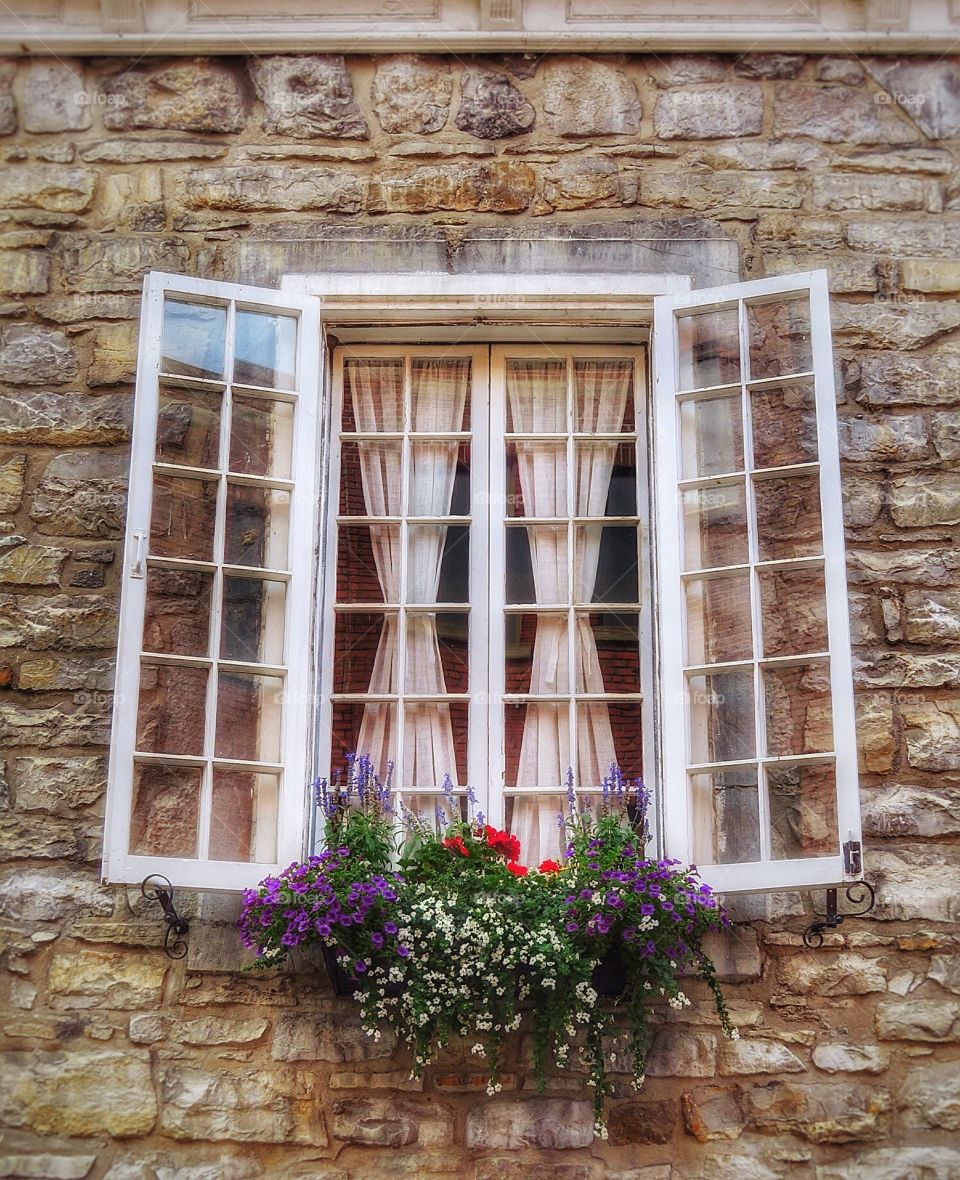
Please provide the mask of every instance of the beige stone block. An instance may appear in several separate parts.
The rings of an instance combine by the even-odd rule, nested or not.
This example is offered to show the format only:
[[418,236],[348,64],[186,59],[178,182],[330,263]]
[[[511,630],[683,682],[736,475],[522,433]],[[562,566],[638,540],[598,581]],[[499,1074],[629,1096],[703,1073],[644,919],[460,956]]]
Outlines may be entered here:
[[44,294],[49,290],[50,272],[50,259],[48,255],[35,251],[17,251],[3,248],[0,252],[0,294],[9,295],[31,295]]
[[58,1007],[73,1010],[92,1008],[158,1008],[168,963],[154,955],[147,955],[141,952],[103,952],[90,949],[56,952],[50,967],[47,986]]
[[777,978],[783,987],[796,994],[826,996],[861,995],[886,991],[886,971],[880,961],[851,952],[837,954],[821,951],[798,954],[779,960]]
[[861,770],[870,773],[884,773],[892,769],[896,751],[896,739],[893,718],[892,702],[886,694],[860,694],[855,696],[858,753]]
[[901,265],[901,283],[905,290],[933,294],[954,293],[960,291],[960,261],[945,259],[905,259]]
[[788,1073],[804,1072],[806,1067],[803,1061],[785,1045],[773,1040],[758,1038],[741,1039],[736,1041],[723,1042],[720,1047],[719,1070],[721,1075],[731,1076]]
[[815,1083],[774,1082],[748,1090],[743,1097],[747,1124],[764,1133],[784,1133],[795,1134],[814,1143],[840,1143],[875,1140],[887,1132],[892,1102],[889,1092],[881,1089],[872,1089],[845,1082],[823,1082]]
[[477,1104],[466,1114],[465,1143],[469,1150],[517,1150],[525,1148],[554,1149],[585,1148],[593,1145],[593,1114],[591,1104],[584,1100],[553,1098],[539,1098],[525,1101],[505,1101]]
[[12,165],[8,164],[0,172],[0,207],[12,209],[35,209],[60,213],[79,213],[89,208],[96,187],[96,173],[91,169],[46,164]]
[[890,1051],[878,1045],[831,1043],[817,1045],[813,1053],[813,1062],[817,1068],[831,1074],[840,1072],[845,1073],[859,1072],[871,1074],[879,1074],[885,1071],[890,1062]]
[[960,1003],[950,1000],[929,999],[913,996],[908,999],[887,1001],[879,1005],[875,1019],[877,1036],[882,1040],[908,1041],[938,1043],[955,1042],[960,1040]]

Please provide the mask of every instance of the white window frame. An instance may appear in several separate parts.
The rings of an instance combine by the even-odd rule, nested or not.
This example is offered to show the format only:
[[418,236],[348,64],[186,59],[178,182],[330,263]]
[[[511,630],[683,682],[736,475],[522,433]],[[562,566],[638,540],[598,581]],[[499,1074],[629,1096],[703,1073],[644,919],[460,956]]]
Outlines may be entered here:
[[[316,504],[324,521],[329,510],[327,485],[318,477],[331,453],[333,422],[321,345],[323,331],[334,331],[340,341],[381,340],[437,341],[436,324],[466,340],[513,340],[517,326],[536,324],[545,338],[558,339],[575,329],[586,341],[643,339],[655,319],[652,361],[655,406],[667,396],[676,362],[665,332],[676,310],[809,287],[814,309],[814,349],[822,465],[839,471],[825,271],[691,292],[688,275],[550,274],[539,275],[339,274],[285,276],[279,291],[158,274],[147,277],[138,374],[112,744],[103,878],[134,882],[151,872],[162,872],[180,885],[213,890],[237,890],[305,853],[313,838],[316,815],[306,784],[321,767],[312,761],[322,709],[315,708],[325,628],[311,598],[317,545]],[[267,309],[294,311],[318,330],[301,334],[301,364],[313,372],[318,402],[309,409],[313,429],[296,432],[297,499],[310,502],[310,527],[302,513],[290,544],[297,561],[311,565],[297,580],[297,611],[287,606],[298,627],[297,645],[289,644],[289,697],[285,730],[285,791],[277,866],[130,856],[125,846],[130,819],[132,759],[144,593],[128,575],[139,554],[135,533],[149,527],[149,486],[143,475],[152,465],[160,340],[156,306],[165,290],[215,298],[231,298]],[[650,648],[656,688],[650,701],[656,720],[644,735],[656,738],[656,753],[646,772],[656,780],[655,809],[664,815],[662,851],[679,859],[690,859],[689,802],[675,787],[678,727],[664,701],[676,680],[679,645],[676,614],[679,585],[676,563],[664,556],[662,538],[654,534],[656,586],[650,586],[657,620]],[[825,488],[823,513],[827,564],[838,780],[847,784],[840,800],[841,838],[860,838],[842,525],[838,479]],[[762,874],[753,866],[717,866],[710,883],[725,891],[756,891],[837,883],[849,878],[840,856],[809,861],[764,862]],[[658,411],[653,433],[657,468],[653,492],[662,535],[666,505],[661,455],[668,453]],[[302,619],[317,619],[305,643]]]

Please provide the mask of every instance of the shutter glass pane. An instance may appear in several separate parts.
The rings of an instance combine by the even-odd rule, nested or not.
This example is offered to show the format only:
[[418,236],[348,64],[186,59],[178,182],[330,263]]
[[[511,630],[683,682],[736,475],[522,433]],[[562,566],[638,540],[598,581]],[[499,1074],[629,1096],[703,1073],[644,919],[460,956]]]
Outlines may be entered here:
[[817,279],[821,302],[812,306],[808,284],[773,280],[663,301],[658,311],[658,427],[664,630],[663,641],[667,700],[678,692],[684,710],[666,709],[663,739],[667,776],[686,780],[685,796],[671,835],[702,866],[731,866],[713,873],[716,884],[728,888],[769,888],[789,883],[788,869],[773,864],[831,858],[839,865],[841,842],[859,833],[835,414],[825,280]]

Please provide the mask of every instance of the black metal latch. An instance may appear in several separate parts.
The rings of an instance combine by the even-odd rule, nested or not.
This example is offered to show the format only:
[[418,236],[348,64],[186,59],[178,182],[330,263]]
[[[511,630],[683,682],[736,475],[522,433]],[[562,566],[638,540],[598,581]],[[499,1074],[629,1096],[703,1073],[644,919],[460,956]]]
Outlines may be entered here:
[[[838,928],[847,918],[864,916],[873,909],[876,898],[875,887],[863,880],[849,882],[843,887],[846,899],[853,908],[840,913],[838,906],[838,887],[828,888],[826,892],[826,913],[824,919],[813,922],[803,933],[803,942],[808,948],[817,949],[824,945],[824,931]],[[862,873],[862,846],[860,841],[850,839],[842,845],[844,872],[852,876]]]
[[167,926],[163,944],[165,952],[170,958],[180,959],[186,956],[188,947],[185,937],[189,928],[189,922],[179,915],[173,903],[173,888],[171,883],[164,875],[152,874],[145,878],[141,884],[141,894],[146,900],[158,902],[163,910],[165,922]]

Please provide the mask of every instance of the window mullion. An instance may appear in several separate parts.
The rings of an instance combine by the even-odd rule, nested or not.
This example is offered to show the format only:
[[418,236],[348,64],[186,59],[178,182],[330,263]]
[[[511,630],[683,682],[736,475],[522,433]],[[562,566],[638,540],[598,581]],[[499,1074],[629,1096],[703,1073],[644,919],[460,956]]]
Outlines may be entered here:
[[[567,477],[566,481],[568,549],[567,594],[567,653],[569,714],[568,718],[570,767],[574,769],[575,780],[580,788],[595,785],[579,783],[579,763],[577,743],[576,657],[576,540],[576,500],[577,488],[575,476],[575,450],[574,435],[576,428],[575,369],[573,352],[569,352],[566,358],[567,370],[566,393],[567,398],[566,415],[566,429]],[[561,767],[561,775],[566,769]]]

